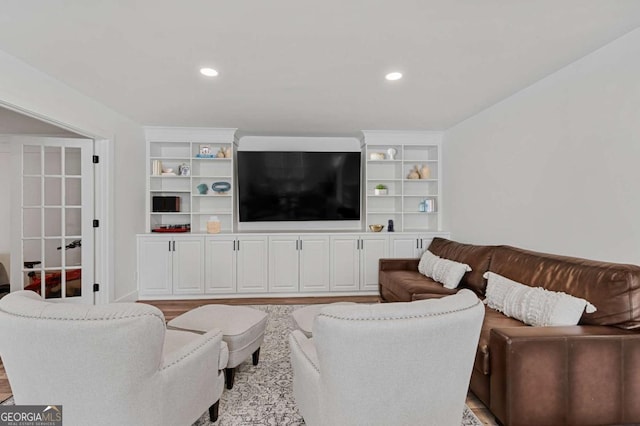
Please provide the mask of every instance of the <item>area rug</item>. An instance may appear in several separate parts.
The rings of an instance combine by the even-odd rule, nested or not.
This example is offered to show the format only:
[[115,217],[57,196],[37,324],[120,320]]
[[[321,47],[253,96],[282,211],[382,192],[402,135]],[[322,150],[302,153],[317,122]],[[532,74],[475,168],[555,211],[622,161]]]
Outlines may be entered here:
[[[219,418],[216,423],[210,423],[208,411],[192,426],[284,426],[305,425],[304,420],[297,411],[292,390],[292,371],[289,359],[288,335],[292,327],[289,313],[302,306],[290,305],[255,305],[251,307],[267,312],[269,316],[263,345],[261,347],[259,365],[253,366],[250,358],[237,368],[233,390],[224,390],[220,403]],[[482,426],[482,424],[466,405],[465,407],[461,426]],[[2,405],[13,404],[13,397],[2,403]]]

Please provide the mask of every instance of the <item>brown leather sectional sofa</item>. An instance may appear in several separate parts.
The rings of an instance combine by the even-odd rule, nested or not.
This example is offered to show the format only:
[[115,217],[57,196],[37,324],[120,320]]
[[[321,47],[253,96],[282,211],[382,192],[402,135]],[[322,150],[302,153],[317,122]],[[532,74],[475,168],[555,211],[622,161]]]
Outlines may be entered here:
[[[640,424],[640,266],[600,262],[534,252],[508,246],[479,246],[460,243],[436,237],[428,249],[440,257],[469,264],[473,270],[465,274],[458,288],[471,288],[483,299],[486,284],[483,273],[491,271],[521,283],[567,293],[587,300],[597,307],[596,313],[583,315],[578,326],[532,327],[487,307],[470,385],[472,392],[488,406],[499,422],[505,425],[587,425]],[[381,299],[385,302],[408,301],[440,297],[455,293],[419,273],[417,267],[420,259],[380,259],[379,286]]]

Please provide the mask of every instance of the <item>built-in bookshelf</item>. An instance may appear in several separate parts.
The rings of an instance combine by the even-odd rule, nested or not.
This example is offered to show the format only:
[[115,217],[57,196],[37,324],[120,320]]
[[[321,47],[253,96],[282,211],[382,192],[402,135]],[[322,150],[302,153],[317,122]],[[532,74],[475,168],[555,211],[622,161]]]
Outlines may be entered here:
[[[383,224],[388,229],[389,220],[393,220],[395,231],[404,232],[436,231],[440,229],[440,208],[442,203],[441,190],[441,132],[364,131],[365,183],[365,204],[366,226],[373,224]],[[375,190],[380,186],[384,186],[386,190]]]
[[[234,200],[234,185],[235,129],[221,129],[155,128],[146,128],[148,157],[147,170],[148,189],[147,202],[147,231],[151,232],[163,227],[189,227],[192,233],[206,233],[208,220],[215,216],[220,222],[221,232],[233,232],[235,217]],[[165,199],[169,206],[158,208],[159,200],[154,207],[155,197],[170,197]]]

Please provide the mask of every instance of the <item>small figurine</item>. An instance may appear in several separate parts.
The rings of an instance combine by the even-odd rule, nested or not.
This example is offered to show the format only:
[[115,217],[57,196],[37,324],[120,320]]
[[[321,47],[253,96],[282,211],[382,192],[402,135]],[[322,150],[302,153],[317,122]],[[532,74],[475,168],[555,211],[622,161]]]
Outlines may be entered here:
[[392,219],[389,219],[388,221],[387,232],[394,232],[394,223]]
[[[423,165],[419,172],[420,178],[421,179],[429,179],[430,177],[430,169],[425,165]],[[416,167],[417,169],[417,166]]]
[[418,168],[417,164],[409,173],[407,177],[407,179],[420,179],[420,173],[418,169]]
[[225,153],[223,148],[220,148],[216,154],[216,158],[225,158]]
[[389,160],[395,160],[395,156],[397,152],[398,151],[394,148],[392,147],[387,150]]

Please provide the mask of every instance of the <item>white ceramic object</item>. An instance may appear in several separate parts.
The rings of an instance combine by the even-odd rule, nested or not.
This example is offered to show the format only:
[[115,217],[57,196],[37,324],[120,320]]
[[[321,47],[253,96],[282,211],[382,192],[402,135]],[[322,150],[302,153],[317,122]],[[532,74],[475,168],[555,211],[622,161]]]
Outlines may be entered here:
[[395,155],[397,154],[397,150],[394,148],[390,148],[387,150],[388,158],[388,159],[393,160],[395,160]]

